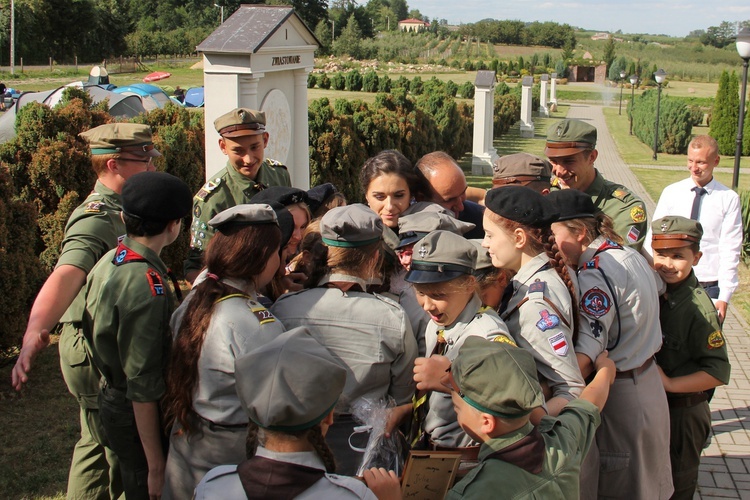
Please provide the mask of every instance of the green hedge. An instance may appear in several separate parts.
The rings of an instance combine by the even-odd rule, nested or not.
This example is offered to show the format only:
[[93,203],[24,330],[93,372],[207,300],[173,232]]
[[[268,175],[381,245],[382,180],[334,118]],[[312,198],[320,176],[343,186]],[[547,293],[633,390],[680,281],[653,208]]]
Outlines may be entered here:
[[[684,101],[667,96],[662,93],[660,107],[658,151],[673,154],[686,154],[688,145],[691,139],[693,123],[690,110]],[[653,147],[654,141],[654,134],[657,100],[657,90],[651,89],[646,91],[640,96],[636,97],[632,113],[634,134],[649,147]]]

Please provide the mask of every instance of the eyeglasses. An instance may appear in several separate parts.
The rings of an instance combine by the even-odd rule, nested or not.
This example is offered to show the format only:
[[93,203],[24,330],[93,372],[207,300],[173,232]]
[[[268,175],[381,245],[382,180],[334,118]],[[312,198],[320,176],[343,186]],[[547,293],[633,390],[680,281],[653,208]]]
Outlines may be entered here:
[[131,158],[117,157],[116,159],[118,160],[134,162],[148,164],[152,162],[152,158],[150,157],[146,159],[137,159]]

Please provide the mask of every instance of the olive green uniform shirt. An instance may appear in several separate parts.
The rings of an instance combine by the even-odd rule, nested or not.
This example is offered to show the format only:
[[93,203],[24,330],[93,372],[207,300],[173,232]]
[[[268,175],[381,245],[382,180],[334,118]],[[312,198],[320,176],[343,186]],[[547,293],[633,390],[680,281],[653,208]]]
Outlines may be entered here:
[[[596,207],[612,218],[615,232],[622,237],[625,245],[640,251],[648,229],[648,221],[645,204],[625,186],[607,180],[597,170],[595,178],[591,185],[585,190],[586,194],[590,195]],[[559,189],[556,179],[552,185],[552,189]]]
[[211,179],[207,181],[194,198],[192,223],[190,229],[191,237],[189,254],[184,264],[184,273],[200,270],[203,266],[202,257],[206,247],[214,234],[214,230],[208,226],[208,221],[221,212],[236,205],[249,203],[252,197],[267,187],[274,186],[291,186],[290,176],[286,167],[275,160],[265,159],[260,166],[255,181],[241,174],[229,163]]
[[137,402],[150,402],[159,400],[165,392],[164,374],[171,337],[169,333],[169,320],[176,307],[176,299],[167,274],[167,268],[156,253],[147,247],[125,236],[118,247],[108,252],[92,270],[86,285],[86,301],[83,319],[83,330],[95,363],[110,387],[125,393],[127,399]]
[[[121,196],[105,186],[97,180],[93,192],[73,211],[66,225],[61,254],[55,267],[63,265],[71,265],[83,270],[87,275],[105,253],[116,246],[119,240],[125,233],[125,226],[120,215],[121,209]],[[63,315],[60,322],[80,322],[82,317],[84,305],[84,291],[83,287],[73,302]]]
[[[544,416],[537,428],[543,439],[544,447],[523,446],[522,440],[534,432],[534,427],[529,423],[517,430],[503,436],[489,440],[482,444],[479,453],[480,464],[448,492],[447,499],[469,498],[478,499],[496,498],[513,499],[541,498],[548,499],[579,499],[579,473],[581,463],[589,449],[601,420],[598,409],[592,403],[582,400],[575,400],[568,403],[558,417]],[[522,460],[541,467],[541,471],[535,474],[518,465],[492,456],[513,446],[521,447]]]
[[662,298],[660,313],[660,319],[663,335],[663,344],[661,349],[656,355],[657,362],[668,377],[684,376],[700,371],[704,371],[726,384],[729,382],[730,368],[725,340],[721,331],[716,310],[711,300],[699,284],[692,270],[690,276],[684,281],[668,291]]

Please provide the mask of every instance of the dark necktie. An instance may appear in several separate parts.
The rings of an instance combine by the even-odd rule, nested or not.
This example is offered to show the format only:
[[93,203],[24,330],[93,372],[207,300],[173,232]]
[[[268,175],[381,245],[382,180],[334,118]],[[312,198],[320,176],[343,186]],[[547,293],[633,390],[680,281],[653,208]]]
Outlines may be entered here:
[[694,220],[698,220],[700,212],[702,198],[707,192],[705,188],[696,186],[691,189],[695,194],[691,211],[690,219]]

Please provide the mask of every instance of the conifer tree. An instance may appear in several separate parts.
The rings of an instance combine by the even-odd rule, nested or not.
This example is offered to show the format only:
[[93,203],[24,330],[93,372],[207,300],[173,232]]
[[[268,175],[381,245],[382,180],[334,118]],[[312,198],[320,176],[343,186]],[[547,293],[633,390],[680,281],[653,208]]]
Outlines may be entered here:
[[719,153],[723,155],[730,155],[734,153],[739,113],[739,85],[738,78],[735,72],[730,75],[727,71],[723,71],[719,81],[719,86],[712,111],[709,135],[716,139],[719,147]]

